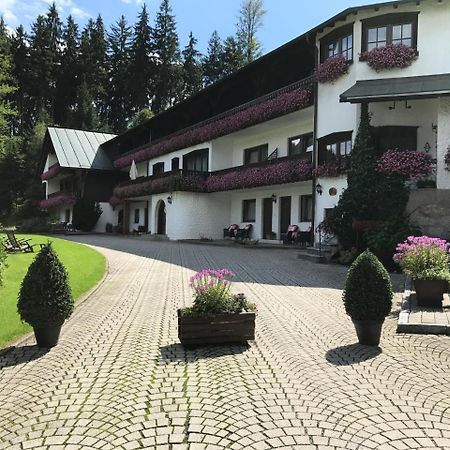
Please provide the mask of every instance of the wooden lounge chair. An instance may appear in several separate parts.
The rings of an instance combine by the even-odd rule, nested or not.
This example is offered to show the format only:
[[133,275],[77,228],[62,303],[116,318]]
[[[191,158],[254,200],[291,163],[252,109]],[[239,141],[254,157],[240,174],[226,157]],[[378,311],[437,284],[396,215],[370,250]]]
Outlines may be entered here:
[[34,253],[34,247],[39,245],[41,249],[45,244],[30,244],[31,239],[18,239],[15,235],[13,231],[6,231],[7,241],[4,245],[6,251],[10,253],[24,252],[25,253]]

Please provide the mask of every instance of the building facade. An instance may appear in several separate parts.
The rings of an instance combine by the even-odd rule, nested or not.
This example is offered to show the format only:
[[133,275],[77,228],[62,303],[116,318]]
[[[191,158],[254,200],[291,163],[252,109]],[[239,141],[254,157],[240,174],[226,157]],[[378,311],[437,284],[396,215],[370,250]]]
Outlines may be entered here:
[[[450,3],[437,0],[409,1],[405,0],[349,9],[247,66],[236,73],[120,136],[111,136],[92,148],[93,154],[111,163],[104,175],[113,169],[123,181],[114,185],[103,180],[105,189],[99,201],[104,212],[96,230],[101,232],[108,222],[126,232],[137,230],[166,236],[171,239],[223,238],[224,229],[233,224],[243,227],[251,224],[251,238],[278,242],[290,225],[298,225],[303,240],[314,240],[315,231],[346,186],[345,172],[358,126],[362,107],[369,110],[376,135],[378,151],[393,150],[417,150],[430,154],[436,161],[436,172],[424,185],[427,189],[413,189],[410,204],[414,219],[430,234],[448,235],[450,215],[450,178],[446,158],[450,143],[450,24]],[[51,165],[58,163],[61,151],[48,153],[44,170],[48,195],[56,193],[62,174],[48,173]],[[64,205],[55,205],[62,219],[69,219]],[[86,173],[95,178],[100,176],[98,169],[86,167]],[[132,165],[136,170],[131,181],[129,175]],[[84,151],[81,144],[74,152]]]

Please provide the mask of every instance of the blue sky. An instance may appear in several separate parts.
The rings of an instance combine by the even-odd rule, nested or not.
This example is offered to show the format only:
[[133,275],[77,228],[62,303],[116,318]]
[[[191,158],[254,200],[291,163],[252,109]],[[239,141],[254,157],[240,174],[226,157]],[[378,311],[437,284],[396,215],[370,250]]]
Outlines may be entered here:
[[[267,11],[264,28],[260,32],[259,36],[264,46],[264,52],[268,52],[292,39],[344,9],[352,6],[373,3],[377,0],[314,0],[265,0],[265,7]],[[188,34],[192,29],[199,42],[198,46],[201,51],[206,51],[207,42],[214,29],[218,30],[222,38],[234,33],[237,14],[242,0],[171,0],[172,7],[176,16],[179,36],[183,46],[186,42]],[[134,23],[137,14],[142,4],[142,0],[55,0],[63,18],[70,14],[74,15],[78,23],[83,24],[87,21],[89,17],[94,17],[101,13],[107,26],[114,22],[123,14],[130,23]],[[45,13],[52,0],[0,0],[0,15],[3,15],[8,25],[13,28],[22,23],[28,30],[31,23],[39,13]],[[149,9],[152,21],[159,7],[160,0],[146,0]]]

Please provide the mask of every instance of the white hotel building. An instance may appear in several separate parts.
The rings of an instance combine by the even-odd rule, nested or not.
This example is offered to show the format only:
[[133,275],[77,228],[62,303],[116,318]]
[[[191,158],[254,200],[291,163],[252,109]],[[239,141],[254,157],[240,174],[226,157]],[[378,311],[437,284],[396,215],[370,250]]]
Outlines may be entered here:
[[[56,210],[62,221],[71,221],[72,195],[83,193],[101,203],[103,213],[95,230],[104,232],[107,222],[117,226],[126,233],[136,229],[174,239],[223,238],[223,229],[234,223],[242,227],[252,223],[252,239],[279,240],[290,224],[298,225],[303,239],[310,240],[329,208],[333,208],[346,185],[345,173],[315,178],[313,169],[327,163],[330,157],[339,160],[350,154],[358,127],[361,108],[369,108],[380,152],[389,149],[425,151],[436,159],[436,172],[423,189],[412,189],[409,208],[425,232],[450,237],[450,173],[444,160],[450,145],[450,2],[439,0],[402,0],[348,9],[224,79],[151,119],[142,125],[117,136],[53,128],[48,131],[44,147],[43,178],[46,185],[46,199],[42,206]],[[361,55],[369,50],[398,44],[415,49],[417,57],[408,67],[375,71]],[[341,54],[348,60],[348,71],[332,82],[317,82],[314,75],[317,66],[337,54]],[[128,176],[134,160],[138,177],[131,181]]]

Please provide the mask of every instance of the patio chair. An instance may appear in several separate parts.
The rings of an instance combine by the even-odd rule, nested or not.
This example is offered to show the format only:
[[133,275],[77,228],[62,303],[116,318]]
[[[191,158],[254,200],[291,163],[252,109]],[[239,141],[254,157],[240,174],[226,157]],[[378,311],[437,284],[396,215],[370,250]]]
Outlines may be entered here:
[[252,224],[248,224],[243,228],[238,230],[237,233],[236,237],[243,240],[244,239],[250,239],[250,237],[253,226]]
[[286,233],[284,236],[283,243],[286,244],[293,244],[297,242],[299,235],[299,229],[298,225],[292,224],[290,225],[289,225]]
[[45,244],[30,244],[31,239],[18,239],[13,231],[6,230],[7,240],[5,250],[10,253],[24,252],[25,253],[34,253],[34,247],[39,245],[41,249]]
[[239,228],[240,227],[236,224],[231,224],[229,227],[224,229],[224,238],[226,237],[230,237],[235,238],[237,235]]

